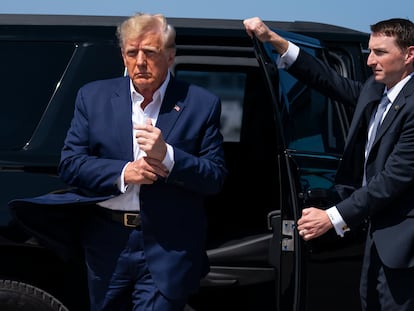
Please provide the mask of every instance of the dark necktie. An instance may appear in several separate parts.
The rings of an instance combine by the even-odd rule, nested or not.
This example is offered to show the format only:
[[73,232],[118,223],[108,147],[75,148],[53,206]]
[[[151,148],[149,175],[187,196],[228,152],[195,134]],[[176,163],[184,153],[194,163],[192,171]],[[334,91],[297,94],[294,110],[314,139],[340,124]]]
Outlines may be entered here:
[[[364,167],[365,167],[368,156],[374,141],[380,124],[381,124],[385,110],[390,101],[386,95],[387,94],[384,94],[377,108],[377,110],[373,119],[374,120],[371,119],[372,128],[371,133],[368,137],[368,138],[365,150],[365,162]],[[367,184],[366,183],[365,168],[364,171],[363,185]]]

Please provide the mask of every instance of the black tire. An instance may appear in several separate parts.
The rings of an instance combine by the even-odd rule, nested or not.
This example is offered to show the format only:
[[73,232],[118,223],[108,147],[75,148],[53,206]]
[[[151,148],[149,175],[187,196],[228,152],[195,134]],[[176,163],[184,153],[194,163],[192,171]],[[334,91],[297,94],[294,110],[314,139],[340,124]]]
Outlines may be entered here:
[[61,302],[46,292],[38,288],[31,285],[20,282],[8,280],[0,280],[0,310],[3,311],[69,311]]

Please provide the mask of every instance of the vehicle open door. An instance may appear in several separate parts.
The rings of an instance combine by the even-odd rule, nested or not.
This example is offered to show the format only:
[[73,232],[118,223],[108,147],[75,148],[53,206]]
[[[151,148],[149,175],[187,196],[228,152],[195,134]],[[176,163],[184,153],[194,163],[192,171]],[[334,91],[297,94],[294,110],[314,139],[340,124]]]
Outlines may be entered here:
[[[255,51],[271,95],[275,119],[281,132],[279,134],[278,158],[280,177],[280,196],[279,206],[268,215],[268,223],[273,235],[269,250],[269,259],[276,271],[277,311],[348,310],[359,310],[359,278],[365,233],[363,228],[359,231],[355,231],[340,239],[333,230],[319,238],[306,242],[299,237],[295,222],[300,218],[302,209],[309,206],[325,209],[331,207],[339,200],[334,185],[334,178],[343,149],[349,122],[349,113],[343,106],[297,80],[286,71],[277,67],[278,55],[269,43],[263,44],[253,37]],[[321,42],[313,38],[284,32],[278,32],[283,36],[324,61],[335,61],[333,55],[326,57],[329,51],[323,47]],[[331,65],[341,67],[339,62]]]

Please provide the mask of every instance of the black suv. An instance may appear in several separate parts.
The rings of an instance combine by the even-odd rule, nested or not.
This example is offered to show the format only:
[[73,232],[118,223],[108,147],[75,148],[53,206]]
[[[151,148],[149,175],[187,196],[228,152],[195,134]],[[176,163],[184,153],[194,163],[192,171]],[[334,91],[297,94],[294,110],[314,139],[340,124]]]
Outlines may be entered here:
[[[202,282],[201,291],[192,297],[187,308],[191,310],[282,310],[359,310],[358,286],[365,232],[364,227],[339,239],[333,231],[311,242],[305,242],[299,238],[294,225],[304,207],[311,205],[323,208],[331,206],[337,199],[333,181],[352,113],[352,108],[344,106],[308,87],[274,65],[277,57],[270,45],[254,42],[247,36],[241,20],[197,19],[168,18],[177,30],[177,56],[172,71],[178,77],[208,88],[222,98],[222,126],[225,154],[229,174],[221,194],[208,198],[206,207],[209,223],[207,248],[212,270]],[[83,260],[67,262],[42,244],[12,218],[8,202],[14,199],[35,196],[66,188],[56,173],[60,152],[73,112],[76,93],[80,86],[90,81],[124,75],[124,69],[115,33],[116,26],[125,17],[12,15],[0,15],[0,60],[2,92],[0,110],[0,310],[89,310]],[[328,63],[343,75],[358,80],[365,80],[369,74],[366,64],[368,34],[330,25],[306,22],[279,22],[267,21],[269,25],[282,35]]]

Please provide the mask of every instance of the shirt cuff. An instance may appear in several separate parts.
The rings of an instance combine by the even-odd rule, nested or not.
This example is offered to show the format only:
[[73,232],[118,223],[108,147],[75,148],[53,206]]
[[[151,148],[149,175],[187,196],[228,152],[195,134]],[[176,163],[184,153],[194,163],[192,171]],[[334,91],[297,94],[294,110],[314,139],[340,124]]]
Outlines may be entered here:
[[171,171],[173,167],[175,162],[174,161],[174,150],[172,146],[168,144],[167,145],[167,150],[166,155],[162,163],[168,170],[168,172],[172,172]]
[[280,56],[279,60],[277,65],[279,69],[286,69],[290,67],[296,60],[299,54],[300,48],[296,45],[293,43],[289,41],[288,44],[288,48],[286,52]]
[[124,181],[124,176],[127,165],[131,162],[128,162],[124,167],[122,171],[120,176],[118,178],[116,182],[116,184],[118,188],[121,193],[125,193],[128,187],[128,185],[126,185]]
[[346,232],[350,230],[335,206],[326,210],[327,215],[329,216],[330,220],[332,223],[336,232],[339,236],[343,237],[345,233]]

